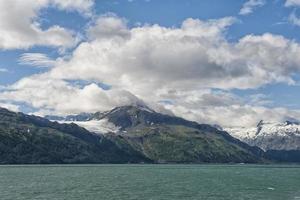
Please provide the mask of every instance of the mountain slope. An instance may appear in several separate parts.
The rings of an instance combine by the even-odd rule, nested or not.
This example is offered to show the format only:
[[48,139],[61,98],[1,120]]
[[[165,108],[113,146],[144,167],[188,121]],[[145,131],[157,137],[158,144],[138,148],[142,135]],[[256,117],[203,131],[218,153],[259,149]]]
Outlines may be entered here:
[[271,150],[283,150],[287,151],[292,150],[300,150],[300,124],[291,122],[288,121],[284,123],[273,123],[262,121],[254,128],[248,128],[250,129],[242,128],[238,128],[224,129],[233,135],[232,136],[236,137],[252,146],[257,146],[261,148],[266,151]]
[[136,150],[151,160],[161,163],[200,163],[204,162],[215,163],[224,163],[233,162],[237,163],[244,162],[260,162],[261,151],[259,148],[251,147],[230,136],[228,133],[218,130],[212,126],[189,121],[176,117],[158,113],[146,107],[132,106],[125,106],[116,108],[108,112],[102,113],[94,113],[90,119],[83,122],[74,122],[83,124],[92,121],[102,121],[104,120],[119,128],[113,133],[106,133],[105,137],[113,141],[117,144],[128,143]]
[[252,146],[257,146],[265,151],[264,156],[266,159],[278,162],[300,162],[300,123],[287,121],[283,123],[274,123],[262,121],[254,128],[238,128],[240,127],[226,129],[231,135]]
[[126,144],[121,148],[113,142],[107,139],[102,136],[91,133],[85,129],[73,124],[60,124],[56,122],[51,122],[43,118],[17,113],[11,112],[5,109],[0,108],[0,164],[18,164],[41,163],[116,163],[139,162],[152,162]]

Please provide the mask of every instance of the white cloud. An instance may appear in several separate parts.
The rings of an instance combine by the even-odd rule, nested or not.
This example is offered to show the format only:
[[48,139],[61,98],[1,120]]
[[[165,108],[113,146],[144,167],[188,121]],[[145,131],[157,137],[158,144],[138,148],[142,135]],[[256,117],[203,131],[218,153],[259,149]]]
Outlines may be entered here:
[[[257,35],[247,35],[235,43],[228,42],[225,36],[226,28],[234,22],[235,18],[225,18],[218,20],[203,21],[195,19],[186,19],[180,28],[169,28],[156,25],[131,28],[127,28],[123,20],[114,18],[113,28],[106,26],[99,27],[100,31],[95,31],[91,41],[81,43],[74,52],[71,59],[56,66],[48,73],[51,78],[70,79],[96,80],[118,87],[125,88],[134,94],[141,97],[148,95],[150,91],[157,93],[156,91],[181,90],[193,90],[204,87],[225,89],[238,88],[242,89],[258,87],[265,84],[276,82],[294,83],[290,75],[300,70],[300,47],[298,43],[289,40],[281,36],[269,34]],[[106,35],[103,27],[107,27],[110,34]],[[99,30],[97,26],[88,30]],[[108,21],[113,20],[109,17]]]
[[89,27],[87,33],[90,39],[92,40],[98,38],[96,39],[104,38],[102,39],[107,39],[113,37],[127,37],[131,34],[130,33],[127,28],[126,21],[125,19],[118,18],[116,15],[112,14],[107,14],[98,18],[93,26]]
[[167,108],[172,110],[175,115],[182,116],[190,120],[197,121],[201,123],[216,124],[220,125],[224,127],[255,127],[260,120],[267,120],[272,121],[281,122],[287,119],[287,117],[298,119],[300,118],[300,110],[291,110],[284,108],[267,108],[262,106],[240,105],[223,106],[217,107],[212,106],[204,107],[195,107],[192,109],[187,107],[183,105],[168,105]]
[[196,121],[201,123],[216,124],[226,127],[241,126],[250,127],[255,126],[261,120],[281,121],[285,120],[287,116],[300,119],[300,110],[293,111],[283,108],[268,108],[264,107],[265,103],[269,104],[270,100],[266,102],[266,97],[260,94],[244,98],[239,97],[229,92],[219,91],[215,91],[208,89],[204,90],[173,92],[163,97],[166,99],[170,99],[173,103],[164,105],[165,108],[171,110],[175,115],[183,117],[190,120]]
[[248,0],[248,1],[244,3],[242,8],[241,9],[239,13],[241,15],[247,15],[252,13],[254,9],[256,9],[258,7],[263,7],[261,6],[265,5],[266,1],[264,0]]
[[47,55],[39,53],[26,53],[22,54],[18,61],[19,64],[24,65],[29,65],[39,67],[50,67],[55,65],[56,61],[52,59],[50,59]]
[[68,114],[74,114],[82,112],[91,112],[108,110],[120,105],[139,104],[143,102],[129,92],[122,90],[110,90],[108,91],[104,90],[94,83],[87,85],[82,88],[81,87],[72,85],[65,81],[56,79],[51,79],[44,75],[34,75],[34,76],[22,79],[8,88],[0,94],[0,100],[4,101],[12,99],[17,102],[25,102],[31,106],[42,110],[46,114],[51,111],[61,115]]
[[4,0],[0,0],[0,49],[23,49],[29,48],[35,45],[51,46],[56,47],[66,48],[74,46],[78,42],[75,33],[65,28],[55,25],[52,26],[46,29],[42,29],[40,24],[38,23],[39,11],[43,8],[45,8],[51,5],[63,10],[76,10],[83,13],[87,13],[93,4],[93,1],[89,0],[78,0],[74,1],[66,0],[12,0],[8,1]]
[[[102,111],[117,106],[145,101],[151,104],[166,101],[172,102],[168,104],[161,104],[160,107],[168,108],[177,115],[203,123],[216,123],[226,126],[240,125],[251,126],[261,119],[270,118],[279,120],[287,115],[300,118],[299,112],[280,108],[269,109],[264,107],[265,99],[261,97],[252,97],[252,101],[246,101],[224,90],[235,88],[243,89],[259,87],[263,85],[278,82],[293,83],[292,74],[300,72],[300,47],[298,43],[280,36],[267,33],[262,35],[248,35],[235,42],[228,41],[226,37],[227,27],[234,23],[237,19],[229,17],[216,20],[203,21],[198,19],[186,19],[180,27],[169,28],[158,25],[147,25],[138,27],[128,28],[125,20],[110,14],[96,19],[94,26],[88,27],[89,40],[80,44],[74,51],[68,60],[62,60],[46,73],[33,76],[22,79],[0,94],[0,100],[8,100],[23,101],[45,112],[51,111],[62,114]],[[89,84],[82,88],[70,84],[66,80],[81,80],[101,82],[112,86],[111,90],[105,91],[95,84]],[[222,92],[216,92],[210,88],[219,88]]]
[[92,7],[94,6],[94,0],[48,0],[52,5],[57,6],[59,9],[63,10],[67,10],[72,11],[74,10],[79,12],[85,15],[90,16],[92,11]]
[[[115,89],[107,91],[103,90],[95,84],[91,84],[81,88],[71,85],[64,81],[60,80],[50,80],[42,76],[34,76],[34,77],[23,79],[10,87],[10,90],[5,92],[0,95],[0,101],[13,99],[18,102],[24,102],[36,108],[40,109],[36,114],[40,115],[53,114],[61,115],[72,114],[83,112],[88,112],[105,111],[117,106],[132,104],[143,104],[142,101],[127,91]],[[215,92],[209,89],[202,90],[182,92],[171,92],[167,95],[162,96],[162,99],[172,99],[172,104],[160,104],[152,105],[156,109],[165,113],[169,110],[176,115],[184,118],[202,123],[217,124],[221,125],[225,127],[242,126],[248,127],[255,126],[261,119],[275,121],[281,121],[285,120],[287,116],[294,118],[300,118],[300,111],[293,111],[283,108],[265,108],[259,104],[257,105],[248,104],[246,100],[238,97],[228,92],[219,91]]]
[[293,6],[300,6],[300,0],[286,0],[285,5],[286,6],[288,7]]

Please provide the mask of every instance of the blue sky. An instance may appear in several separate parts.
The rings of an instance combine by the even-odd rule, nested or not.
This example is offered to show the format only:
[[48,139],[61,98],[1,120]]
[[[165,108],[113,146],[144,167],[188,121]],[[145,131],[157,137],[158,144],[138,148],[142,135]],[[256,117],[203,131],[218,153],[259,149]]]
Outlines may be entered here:
[[[157,61],[142,54],[136,44],[130,46],[135,40],[129,41],[137,31],[141,31],[140,36],[136,36],[136,41],[148,42],[144,37],[147,33],[160,38],[154,30],[146,27],[154,27],[156,23],[159,29],[184,30],[182,23],[191,17],[196,27],[200,34],[206,31],[205,27],[219,29],[214,37],[219,38],[212,42],[213,47],[219,44],[225,48],[230,45],[229,54],[242,47],[246,54],[248,46],[239,47],[242,38],[250,38],[249,45],[258,40],[265,45],[264,40],[280,41],[283,37],[288,46],[286,50],[298,55],[293,46],[297,46],[300,42],[300,20],[298,21],[300,1],[294,0],[184,0],[180,1],[176,0],[103,0],[99,1],[85,0],[80,0],[78,4],[69,4],[59,0],[48,0],[41,4],[28,0],[27,5],[18,0],[13,0],[11,5],[0,4],[0,11],[12,8],[11,12],[6,12],[4,16],[12,19],[8,22],[0,22],[0,31],[6,31],[8,36],[3,36],[0,41],[10,41],[9,35],[17,33],[15,38],[23,38],[18,41],[0,44],[0,92],[0,105],[28,112],[34,111],[41,115],[50,112],[61,114],[66,114],[105,109],[121,104],[129,103],[138,99],[159,108],[168,109],[178,115],[202,122],[207,114],[209,123],[221,120],[221,124],[226,124],[227,120],[209,116],[212,110],[218,108],[226,109],[230,116],[235,114],[237,105],[241,110],[245,104],[252,109],[249,113],[256,112],[255,117],[245,112],[245,120],[252,117],[256,120],[264,115],[277,120],[280,113],[284,119],[288,113],[292,113],[292,117],[298,117],[300,91],[299,81],[300,63],[298,68],[297,59],[288,55],[275,61],[276,68],[272,74],[272,67],[261,63],[273,63],[271,58],[264,58],[260,61],[247,60],[247,56],[242,57],[224,64],[221,59],[212,61],[210,57],[200,61],[195,54],[195,62],[182,61],[181,66],[176,67],[176,74],[165,75],[170,83],[165,84],[161,74],[169,70],[174,71],[171,64],[177,62],[163,59],[172,59],[172,55],[162,52],[158,58],[159,65],[151,65]],[[78,110],[71,108],[59,113],[59,100],[54,100],[48,97],[34,96],[39,90],[31,87],[36,83],[36,77],[40,80],[63,93],[65,87],[69,90],[64,93],[74,91],[81,95],[89,90],[95,89],[94,93],[105,92],[104,96],[108,99],[112,95],[121,96],[112,103],[98,101],[100,106],[88,100],[104,97],[93,97],[88,93],[85,101],[90,105]],[[120,44],[118,39],[109,36],[121,34],[128,41],[130,56],[138,61],[136,68],[127,66],[132,64],[125,55],[114,49],[112,54],[123,59],[108,63],[100,59],[102,52],[101,47],[115,40],[108,49]],[[255,66],[255,70],[268,68],[269,72],[263,72],[265,77],[271,77],[270,80],[259,79],[244,72],[243,64],[252,69],[251,65],[263,65]],[[82,60],[82,49],[85,44],[94,50],[98,47],[95,59],[91,58]],[[271,42],[269,46],[262,46],[263,51],[278,51],[280,56],[280,49]],[[54,66],[43,66],[40,59],[36,65],[38,54],[43,56],[43,63],[46,57]],[[217,102],[224,102],[214,106],[207,104],[204,95],[208,95]],[[208,72],[212,67],[219,68],[232,75],[216,75],[222,71]],[[210,24],[211,20],[219,21],[226,18],[228,24],[224,25]],[[193,77],[197,73],[201,74],[206,72],[213,73],[212,78],[207,77]],[[191,45],[182,47],[192,51],[182,51],[187,54],[188,59],[194,52]],[[18,16],[14,16],[14,10],[18,6],[25,9]],[[145,77],[150,67],[148,82],[143,79],[139,82],[135,77]],[[156,49],[145,49],[150,55],[156,55]],[[170,68],[162,69],[158,67],[163,63],[170,64]],[[46,33],[55,26],[61,29],[56,32]],[[27,52],[31,55],[30,60],[24,61],[24,56]],[[30,89],[35,90],[31,97],[26,95]],[[165,86],[159,89],[157,85],[151,82],[158,82]],[[189,32],[182,35],[181,39],[195,33]],[[242,7],[247,7],[249,12],[241,13]],[[229,71],[237,68],[236,63],[240,63],[238,71]],[[213,65],[203,70],[202,65]],[[245,73],[241,78],[234,73]],[[196,20],[206,23],[203,27]],[[18,21],[18,17],[24,18],[24,22]],[[210,36],[205,36],[204,40],[211,40]],[[221,79],[225,81],[215,82],[216,78]],[[201,45],[207,44],[201,38]],[[30,35],[26,35],[31,31],[37,31]],[[170,95],[171,91],[175,91],[176,95]],[[281,111],[273,113],[273,108]],[[233,84],[228,83],[231,76]],[[110,69],[118,70],[114,74]],[[99,70],[93,67],[98,64]],[[196,105],[197,109],[193,109],[192,105]],[[39,38],[33,38],[35,33]],[[252,36],[259,36],[257,40]],[[223,52],[220,47],[217,51]],[[197,72],[197,67],[202,69]],[[74,107],[79,107],[74,102]],[[37,26],[33,30],[31,26]],[[165,39],[161,43],[169,40]],[[141,69],[140,65],[146,69]],[[284,113],[280,109],[285,109]],[[170,46],[161,46],[165,48]]]

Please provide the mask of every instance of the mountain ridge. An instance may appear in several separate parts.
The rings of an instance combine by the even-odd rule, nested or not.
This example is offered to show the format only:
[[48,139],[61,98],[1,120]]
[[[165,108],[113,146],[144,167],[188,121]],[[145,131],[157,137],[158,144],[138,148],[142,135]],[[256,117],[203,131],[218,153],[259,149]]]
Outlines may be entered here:
[[[205,124],[200,124],[177,117],[159,113],[146,107],[134,106],[126,106],[118,107],[106,112],[97,112],[90,115],[92,116],[89,120],[85,120],[81,122],[75,121],[73,122],[84,126],[84,123],[99,122],[105,120],[110,123],[119,128],[117,131],[105,133],[106,137],[117,142],[120,138],[128,142],[138,151],[145,155],[150,159],[160,162],[218,162],[218,159],[222,159],[222,162],[254,162],[261,154],[261,150],[255,147],[251,147],[240,141],[232,137],[224,131],[220,131],[211,125]],[[172,149],[166,149],[165,145],[175,146]],[[243,160],[242,157],[248,155],[248,160]],[[177,156],[185,152],[186,156]],[[230,160],[230,155],[236,158]],[[232,152],[239,153],[238,157]],[[91,131],[96,129],[89,127]],[[176,155],[175,150],[180,152]],[[206,145],[206,149],[201,148]],[[96,127],[100,124],[95,123]]]
[[[146,107],[134,106],[119,106],[107,112],[85,113],[63,117],[50,116],[52,121],[42,117],[13,112],[6,109],[0,108],[0,163],[5,164],[56,163],[242,163],[259,163],[271,161],[288,162],[299,162],[300,150],[268,150],[264,152],[259,147],[253,146],[241,141],[219,127],[214,125],[201,124],[178,117],[160,113]],[[264,130],[263,126],[273,124],[261,121],[256,128],[254,135]],[[104,133],[102,128],[97,132],[88,128],[101,125],[108,126]],[[298,123],[288,121],[280,125],[289,126],[299,126]],[[87,123],[91,123],[89,127],[83,126]]]
[[252,146],[257,146],[266,151],[271,150],[287,150],[285,151],[294,150],[300,150],[300,125],[298,122],[294,122],[288,121],[280,123],[272,122],[268,122],[261,120],[256,127],[250,128],[244,128],[240,127],[234,128],[230,128],[224,129],[233,136],[248,144]]
[[152,162],[128,146],[126,150],[120,148],[116,144],[104,137],[90,132],[87,130],[75,124],[60,124],[56,122],[52,122],[44,118],[25,114],[12,112],[6,109],[0,108],[0,164],[34,164],[83,163],[126,163],[131,162],[135,163],[144,162]]

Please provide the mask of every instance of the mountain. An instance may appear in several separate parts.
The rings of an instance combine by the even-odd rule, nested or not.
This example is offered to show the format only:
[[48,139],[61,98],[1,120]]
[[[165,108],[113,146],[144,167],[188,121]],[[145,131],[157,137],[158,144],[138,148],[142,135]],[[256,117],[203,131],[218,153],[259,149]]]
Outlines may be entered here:
[[118,107],[108,112],[91,114],[91,117],[82,121],[72,121],[114,142],[119,146],[124,144],[129,144],[135,150],[149,159],[159,163],[201,163],[205,162],[212,163],[246,163],[261,162],[260,158],[262,151],[258,148],[250,146],[234,138],[224,131],[221,131],[209,125],[193,122],[177,117],[162,114],[154,111],[145,106],[125,106]]
[[300,123],[296,122],[287,121],[283,123],[276,123],[272,122],[260,121],[256,127],[252,128],[243,128],[239,127],[235,128],[228,128],[224,130],[228,132],[233,136],[250,145],[259,147],[265,151],[266,151],[266,156],[268,159],[280,161],[285,162],[300,162]]
[[121,147],[112,141],[100,135],[95,134],[73,123],[71,124],[60,124],[56,122],[52,122],[44,118],[17,113],[4,109],[0,108],[0,164],[14,164],[51,163],[126,163],[153,162],[135,150],[129,145],[124,142]]
[[233,136],[247,143],[252,146],[257,146],[266,151],[269,150],[300,150],[300,123],[291,122],[287,121],[283,123],[274,123],[262,121],[254,128],[238,128],[224,129],[228,132]]

